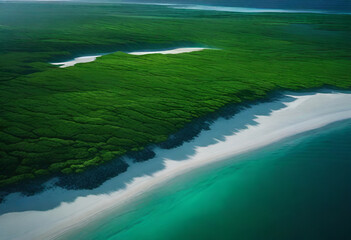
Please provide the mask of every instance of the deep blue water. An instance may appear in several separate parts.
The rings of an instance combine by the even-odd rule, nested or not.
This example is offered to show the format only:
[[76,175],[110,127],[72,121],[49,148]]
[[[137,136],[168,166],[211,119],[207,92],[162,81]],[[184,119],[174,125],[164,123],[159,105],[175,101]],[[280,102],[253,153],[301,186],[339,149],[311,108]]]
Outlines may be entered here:
[[257,8],[284,9],[312,10],[322,10],[337,11],[344,12],[351,11],[351,0],[137,0],[140,2],[153,2],[174,3],[193,4],[216,5],[222,6],[243,7]]

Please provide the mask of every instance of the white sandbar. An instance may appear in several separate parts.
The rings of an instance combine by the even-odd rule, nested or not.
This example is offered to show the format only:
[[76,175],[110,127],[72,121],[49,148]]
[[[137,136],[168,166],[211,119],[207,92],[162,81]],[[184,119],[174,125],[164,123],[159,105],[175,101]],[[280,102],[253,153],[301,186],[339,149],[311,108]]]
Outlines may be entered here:
[[[197,48],[193,47],[195,48],[178,48],[169,50],[151,51],[146,51],[128,52],[128,54],[135,55],[139,55],[158,54],[175,54],[188,53],[192,52],[201,51],[208,48]],[[102,54],[100,55],[86,56],[74,58],[75,59],[63,62],[51,63],[53,65],[59,66],[60,68],[64,68],[73,66],[79,63],[86,63],[95,61],[97,58],[108,54]]]
[[79,63],[86,63],[95,61],[97,57],[103,56],[101,55],[95,55],[93,56],[88,56],[73,58],[75,59],[64,62],[54,63],[50,63],[53,65],[59,66],[60,68],[64,68],[73,66]]

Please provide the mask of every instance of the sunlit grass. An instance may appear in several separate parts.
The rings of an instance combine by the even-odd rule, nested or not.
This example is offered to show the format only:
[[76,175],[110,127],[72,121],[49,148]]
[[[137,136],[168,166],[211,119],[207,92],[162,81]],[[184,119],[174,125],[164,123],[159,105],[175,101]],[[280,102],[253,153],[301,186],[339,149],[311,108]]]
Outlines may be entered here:
[[[350,62],[351,56],[351,17],[346,15],[290,14],[240,14],[176,10],[158,6],[119,5],[37,4],[3,4],[0,8],[0,77],[1,83],[0,184],[4,185],[28,178],[60,172],[67,173],[80,172],[91,166],[103,163],[131,151],[141,150],[150,144],[160,142],[192,120],[214,111],[230,103],[237,103],[261,98],[273,90],[317,88],[328,85],[340,88],[351,88],[351,78]],[[164,48],[178,46],[206,46],[220,49],[174,55],[157,55],[134,56],[119,52],[104,56],[91,63],[86,63],[63,69],[50,66],[49,61],[57,61],[91,53]]]

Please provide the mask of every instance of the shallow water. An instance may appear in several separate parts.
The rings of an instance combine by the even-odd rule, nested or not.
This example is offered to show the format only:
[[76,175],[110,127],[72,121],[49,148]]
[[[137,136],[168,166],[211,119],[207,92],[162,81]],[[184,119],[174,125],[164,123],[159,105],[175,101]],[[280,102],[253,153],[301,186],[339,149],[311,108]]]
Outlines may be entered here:
[[308,132],[245,155],[238,156],[227,161],[211,165],[176,179],[164,186],[151,192],[141,199],[94,222],[70,235],[66,235],[64,239],[154,239],[256,239],[293,239],[351,239],[351,230],[349,226],[351,213],[351,120],[331,124],[321,129]]

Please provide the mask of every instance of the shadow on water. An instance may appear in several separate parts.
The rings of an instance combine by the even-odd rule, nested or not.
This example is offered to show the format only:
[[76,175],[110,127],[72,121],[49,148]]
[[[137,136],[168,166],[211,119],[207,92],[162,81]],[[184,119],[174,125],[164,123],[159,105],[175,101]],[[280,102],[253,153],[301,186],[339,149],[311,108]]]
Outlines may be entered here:
[[[154,147],[155,157],[147,161],[141,162],[131,163],[127,171],[106,181],[97,188],[86,190],[69,190],[55,186],[55,179],[46,182],[47,190],[31,196],[24,196],[19,193],[13,193],[7,196],[2,204],[0,204],[0,215],[11,212],[34,211],[46,211],[55,208],[63,203],[69,203],[74,201],[79,197],[84,197],[90,195],[103,195],[120,190],[125,189],[127,184],[132,182],[136,178],[149,175],[150,176],[165,168],[165,159],[169,159],[177,161],[183,161],[194,155],[197,147],[206,147],[215,144],[219,141],[224,141],[227,136],[235,135],[236,133],[245,129],[249,126],[254,126],[258,124],[256,121],[257,116],[269,116],[274,111],[285,108],[287,103],[295,101],[297,99],[287,95],[292,94],[295,96],[312,95],[317,93],[303,92],[298,93],[284,92],[284,95],[279,95],[271,101],[252,104],[231,115],[222,116],[215,120],[210,121],[207,129],[202,129],[200,133],[194,138],[183,143],[179,146],[171,149],[163,149],[159,147]],[[329,90],[319,90],[318,93],[335,93],[335,91]],[[134,159],[125,159],[126,162],[132,162]]]

